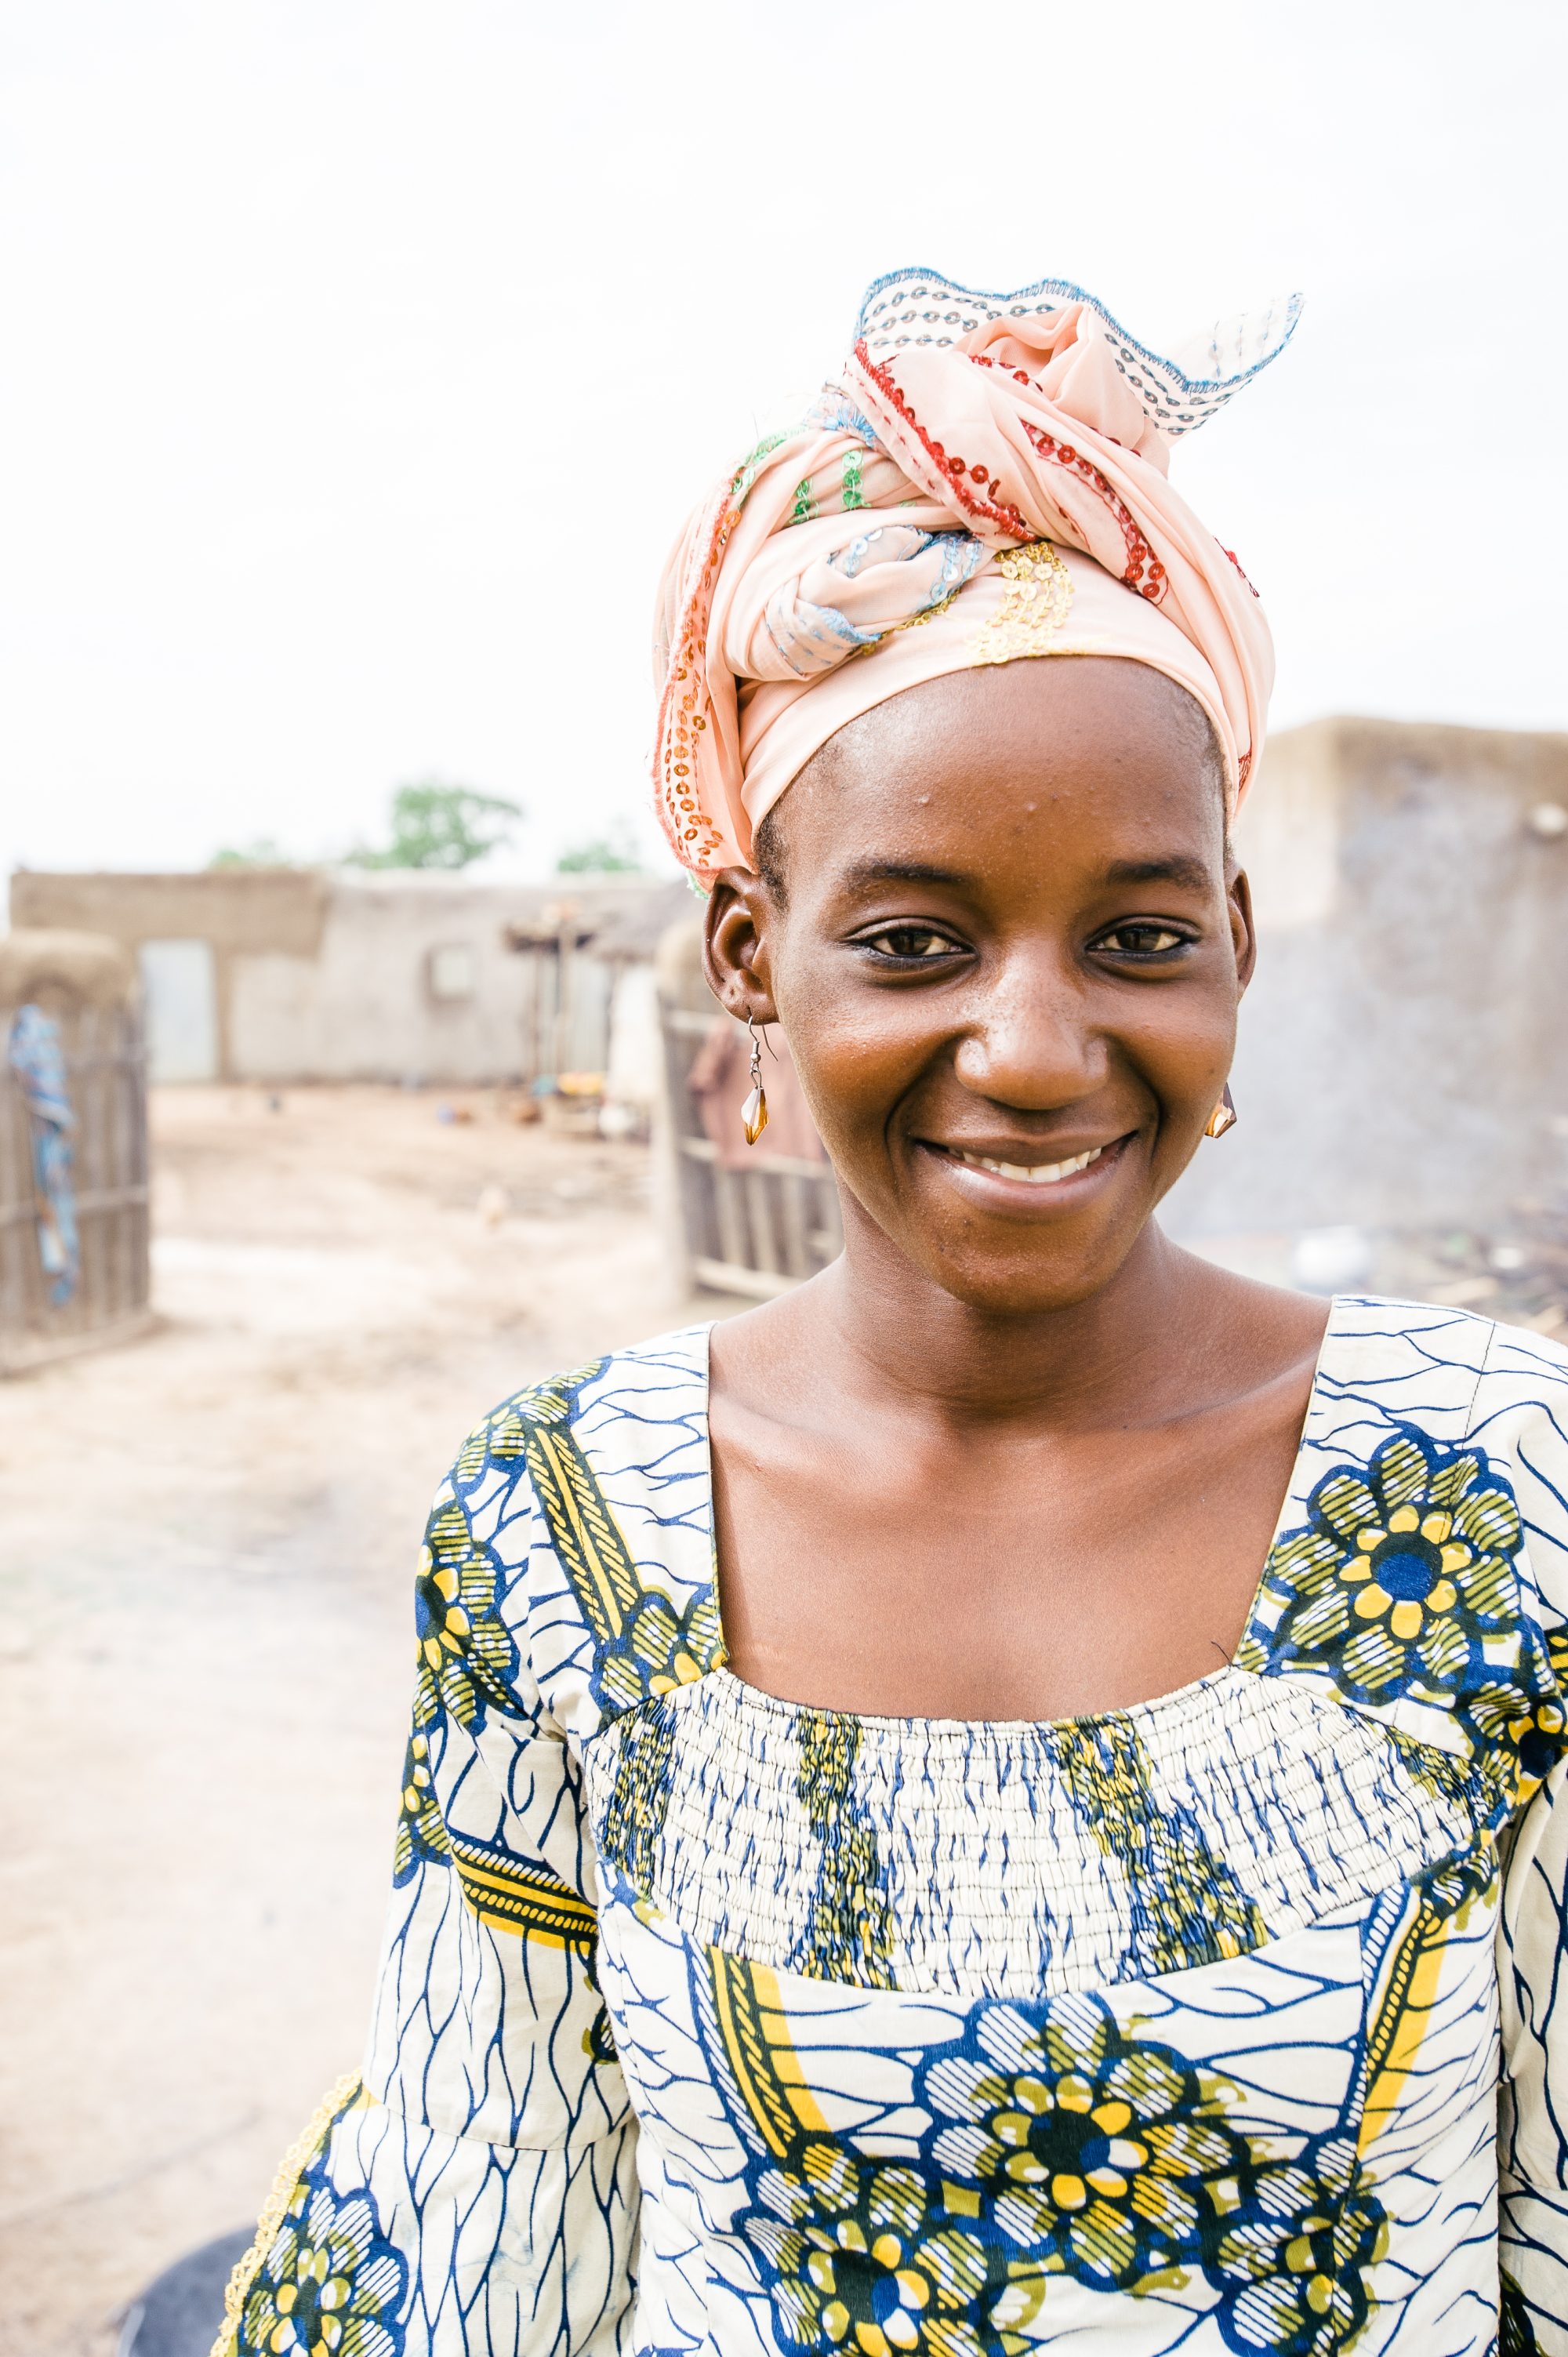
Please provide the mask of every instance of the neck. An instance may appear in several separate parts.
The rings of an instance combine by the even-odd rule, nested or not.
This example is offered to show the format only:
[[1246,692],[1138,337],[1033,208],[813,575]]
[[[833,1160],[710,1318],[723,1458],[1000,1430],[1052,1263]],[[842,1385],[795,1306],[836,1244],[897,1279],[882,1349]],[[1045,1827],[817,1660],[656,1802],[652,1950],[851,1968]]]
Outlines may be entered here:
[[[943,1425],[1092,1426],[1159,1421],[1174,1363],[1193,1365],[1191,1318],[1208,1271],[1149,1222],[1110,1282],[1088,1298],[1057,1308],[1012,1314],[978,1308],[955,1297],[917,1268],[856,1211],[845,1201],[845,1254],[816,1288],[816,1316],[827,1319],[833,1346],[849,1358],[848,1383],[862,1398],[880,1394]],[[1173,1334],[1185,1322],[1183,1349],[1172,1351]]]

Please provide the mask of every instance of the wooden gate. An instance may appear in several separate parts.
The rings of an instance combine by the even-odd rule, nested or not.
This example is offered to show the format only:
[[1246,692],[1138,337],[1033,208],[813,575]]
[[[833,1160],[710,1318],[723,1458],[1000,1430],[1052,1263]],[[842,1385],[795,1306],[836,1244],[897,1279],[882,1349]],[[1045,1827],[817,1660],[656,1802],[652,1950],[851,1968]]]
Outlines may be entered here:
[[[0,1374],[16,1373],[77,1350],[129,1338],[149,1325],[148,1190],[145,1043],[140,1012],[123,955],[113,944],[81,936],[14,933],[5,942],[0,983]],[[76,1118],[73,1174],[80,1250],[79,1279],[69,1300],[53,1302],[40,1255],[30,1115],[6,1052],[16,1008],[36,1003],[59,1025],[70,1101]]]
[[700,1109],[689,1085],[690,1072],[714,1024],[713,1009],[699,1012],[665,1005],[662,1013],[666,1105],[676,1204],[691,1278],[698,1285],[760,1298],[773,1297],[821,1269],[837,1255],[843,1243],[840,1206],[830,1168],[823,1161],[767,1152],[765,1143],[749,1151],[745,1168],[726,1168],[704,1130]]

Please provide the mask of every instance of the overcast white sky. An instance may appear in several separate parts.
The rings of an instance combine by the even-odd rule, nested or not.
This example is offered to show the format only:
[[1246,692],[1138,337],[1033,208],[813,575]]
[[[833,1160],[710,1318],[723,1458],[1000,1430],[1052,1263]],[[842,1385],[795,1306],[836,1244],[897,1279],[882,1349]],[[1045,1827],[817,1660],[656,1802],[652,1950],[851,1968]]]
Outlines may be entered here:
[[1273,292],[1305,290],[1306,319],[1283,360],[1177,456],[1176,478],[1262,588],[1280,648],[1276,726],[1336,709],[1556,728],[1566,726],[1563,134],[1568,16],[1561,2],[1112,0],[1069,11],[1040,0],[783,8],[738,0],[544,7],[494,0],[5,0],[0,303],[7,354],[0,393],[0,865],[181,866],[258,834],[319,856],[378,829],[391,786],[434,771],[525,802],[527,868],[643,803],[650,595],[683,511],[786,393],[811,388],[841,355],[864,284],[909,260],[983,286],[1074,276],[1156,345]]

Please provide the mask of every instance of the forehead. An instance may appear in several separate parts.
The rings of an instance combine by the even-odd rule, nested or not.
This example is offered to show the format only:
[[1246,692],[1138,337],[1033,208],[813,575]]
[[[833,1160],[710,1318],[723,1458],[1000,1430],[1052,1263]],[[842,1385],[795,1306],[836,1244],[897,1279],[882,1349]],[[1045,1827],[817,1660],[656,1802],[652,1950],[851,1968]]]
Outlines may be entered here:
[[847,725],[807,764],[779,804],[779,823],[792,874],[799,864],[823,876],[865,864],[868,854],[910,860],[937,856],[979,874],[1013,864],[1026,836],[1058,872],[1177,852],[1201,857],[1219,874],[1224,856],[1224,772],[1208,716],[1184,688],[1147,665],[1116,658],[1057,656],[960,672],[905,691]]

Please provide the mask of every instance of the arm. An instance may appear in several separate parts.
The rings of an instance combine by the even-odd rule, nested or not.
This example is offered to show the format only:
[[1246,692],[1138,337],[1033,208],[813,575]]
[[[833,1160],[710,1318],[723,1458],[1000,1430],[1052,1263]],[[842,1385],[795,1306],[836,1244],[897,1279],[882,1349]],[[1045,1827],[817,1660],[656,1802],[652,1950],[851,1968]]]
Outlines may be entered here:
[[1499,2258],[1502,2279],[1501,2352],[1538,2350],[1541,2357],[1568,2357],[1568,1361],[1558,1348],[1500,1329],[1492,1356],[1504,1380],[1520,1386],[1530,1400],[1514,1447],[1516,1481],[1525,1544],[1521,1566],[1528,1617],[1535,1634],[1527,1682],[1533,1697],[1533,1720],[1514,1728],[1526,1801],[1501,1842],[1504,1878],[1498,1943],[1502,2052],[1499,2093]]
[[634,2125],[595,1981],[595,1889],[574,1764],[530,1672],[518,1568],[526,1559],[532,1501],[521,1464],[505,1470],[471,1447],[436,1499],[417,1587],[418,1665],[413,1727],[403,1777],[389,1930],[363,2081],[342,2083],[286,2161],[253,2246],[230,2289],[230,2320],[213,2357],[342,2347],[359,2357],[608,2357],[623,2344],[637,2224]]
[[[1504,2282],[1504,2348],[1536,2349],[1545,2357],[1568,2357],[1568,1765],[1561,1761],[1519,1820],[1506,1871],[1500,1941],[1503,2077],[1499,2093],[1500,2261]],[[1534,2339],[1517,2329],[1527,2319]],[[1509,2341],[1508,2322],[1515,2323],[1517,2338]]]

